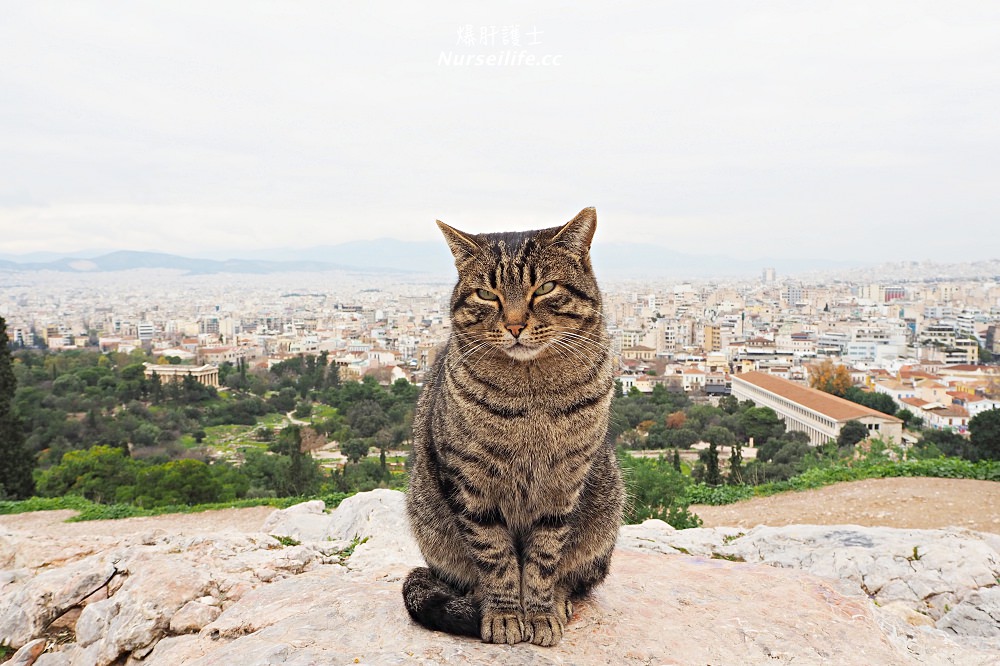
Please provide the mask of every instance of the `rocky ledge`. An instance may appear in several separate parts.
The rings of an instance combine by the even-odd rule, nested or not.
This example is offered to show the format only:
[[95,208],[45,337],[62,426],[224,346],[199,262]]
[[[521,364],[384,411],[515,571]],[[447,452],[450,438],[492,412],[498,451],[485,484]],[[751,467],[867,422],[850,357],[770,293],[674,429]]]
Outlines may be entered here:
[[1000,535],[969,531],[807,526],[674,530],[659,520],[622,528],[610,578],[591,598],[579,603],[562,642],[554,648],[486,645],[476,640],[430,632],[411,623],[401,603],[400,584],[408,569],[422,561],[405,524],[402,493],[380,490],[354,496],[329,513],[321,502],[310,502],[272,513],[258,533],[222,532],[208,536],[180,536],[157,530],[124,538],[96,538],[86,543],[66,543],[0,528],[0,642],[18,650],[8,663],[19,666],[196,665],[463,663],[522,664],[610,663],[619,664],[1000,664]]

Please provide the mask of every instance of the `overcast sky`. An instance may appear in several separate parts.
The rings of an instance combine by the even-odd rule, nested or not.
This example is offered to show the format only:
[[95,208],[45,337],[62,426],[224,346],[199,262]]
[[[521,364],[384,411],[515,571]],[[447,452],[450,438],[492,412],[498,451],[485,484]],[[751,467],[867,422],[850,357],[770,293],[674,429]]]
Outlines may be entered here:
[[471,232],[553,227],[588,205],[598,206],[599,242],[643,240],[693,254],[732,254],[750,258],[791,256],[962,261],[1000,256],[1000,2],[871,2],[637,2],[614,8],[607,2],[444,3],[224,2],[0,2],[0,254],[112,247],[225,258],[253,248],[306,246],[372,238],[439,239],[435,218]]

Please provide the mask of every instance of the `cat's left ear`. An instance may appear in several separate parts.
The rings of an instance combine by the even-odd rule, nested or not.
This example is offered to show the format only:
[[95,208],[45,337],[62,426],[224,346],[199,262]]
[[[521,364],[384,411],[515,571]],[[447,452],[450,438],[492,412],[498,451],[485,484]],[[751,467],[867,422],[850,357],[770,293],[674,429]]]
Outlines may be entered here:
[[581,256],[585,256],[589,251],[596,228],[596,210],[593,206],[584,209],[574,218],[560,229],[553,238],[551,243],[560,245]]

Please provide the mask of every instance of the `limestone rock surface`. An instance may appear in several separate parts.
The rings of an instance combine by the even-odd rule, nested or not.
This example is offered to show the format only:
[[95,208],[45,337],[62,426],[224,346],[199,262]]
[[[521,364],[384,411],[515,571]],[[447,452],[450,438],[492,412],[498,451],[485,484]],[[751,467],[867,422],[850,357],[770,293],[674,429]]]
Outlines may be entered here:
[[[622,528],[610,577],[590,598],[577,604],[563,641],[554,648],[486,645],[477,640],[430,632],[412,623],[401,603],[400,580],[422,559],[406,525],[402,493],[380,490],[347,499],[332,513],[316,502],[273,513],[255,533],[229,531],[192,535],[160,530],[96,542],[86,547],[42,542],[27,533],[0,532],[0,640],[20,650],[15,654],[23,666],[196,665],[463,663],[526,664],[608,663],[621,664],[944,664],[980,666],[1000,664],[998,537],[961,530],[895,530],[878,528],[793,526],[782,528],[675,530],[659,520]],[[53,619],[67,626],[55,645]],[[37,564],[17,552],[45,554]]]

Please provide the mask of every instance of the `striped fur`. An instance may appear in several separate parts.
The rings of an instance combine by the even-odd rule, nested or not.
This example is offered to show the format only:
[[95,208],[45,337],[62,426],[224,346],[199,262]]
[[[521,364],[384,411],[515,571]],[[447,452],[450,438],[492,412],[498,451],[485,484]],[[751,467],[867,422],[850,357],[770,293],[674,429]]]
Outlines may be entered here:
[[452,333],[424,387],[415,415],[413,461],[407,505],[411,527],[429,567],[412,570],[403,587],[405,606],[416,621],[431,629],[478,636],[487,642],[557,644],[572,613],[571,599],[584,594],[606,577],[625,499],[621,476],[607,433],[613,383],[612,366],[598,288],[588,256],[596,224],[595,209],[586,209],[565,226],[531,232],[468,235],[439,223],[455,257],[459,278],[451,299]]

